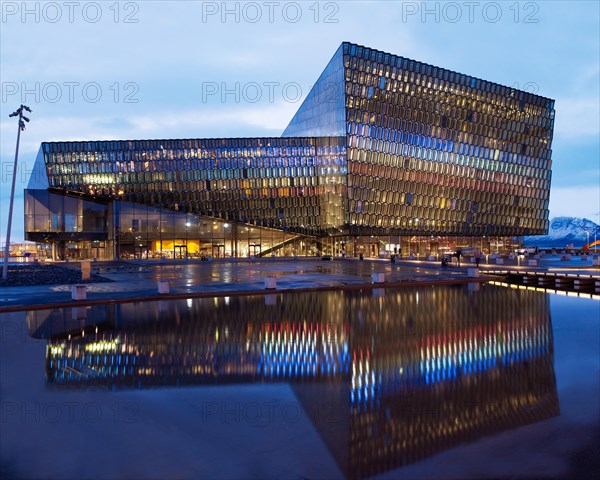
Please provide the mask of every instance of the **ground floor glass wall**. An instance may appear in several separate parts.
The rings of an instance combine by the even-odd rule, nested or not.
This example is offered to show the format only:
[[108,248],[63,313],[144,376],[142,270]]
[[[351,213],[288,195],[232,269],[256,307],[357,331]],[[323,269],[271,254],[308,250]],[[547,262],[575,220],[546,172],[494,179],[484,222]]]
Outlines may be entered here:
[[224,223],[210,220],[207,224],[207,230],[203,235],[172,236],[155,239],[142,235],[136,235],[135,243],[122,235],[118,241],[97,242],[93,241],[71,242],[58,242],[46,250],[48,257],[57,260],[79,260],[86,259],[111,260],[115,258],[122,260],[157,259],[199,259],[313,256],[331,255],[337,257],[358,258],[361,254],[365,258],[388,258],[393,255],[409,258],[425,259],[431,256],[453,255],[460,249],[466,257],[481,251],[482,255],[513,252],[519,245],[514,237],[436,237],[390,236],[332,237],[320,238],[301,236],[273,230]]
[[114,254],[116,258],[125,259],[182,258],[223,258],[240,257],[244,258],[277,255],[317,255],[317,249],[308,241],[309,237],[274,229],[264,228],[178,212],[121,202],[116,202],[114,216]]
[[[452,254],[459,250],[466,252],[480,251],[484,254],[499,252],[512,252],[516,246],[515,237],[400,236],[396,235],[313,237],[280,230],[233,222],[120,201],[102,204],[40,191],[27,191],[26,210],[27,239],[43,245],[46,257],[55,260],[69,260],[96,259],[100,260],[169,259],[249,258],[295,256],[319,256],[324,255],[373,258],[386,258],[392,255],[419,258]],[[79,212],[75,228],[67,229],[67,203]],[[37,216],[57,219],[55,228],[48,228],[45,222],[38,227]],[[93,228],[88,227],[93,218]]]

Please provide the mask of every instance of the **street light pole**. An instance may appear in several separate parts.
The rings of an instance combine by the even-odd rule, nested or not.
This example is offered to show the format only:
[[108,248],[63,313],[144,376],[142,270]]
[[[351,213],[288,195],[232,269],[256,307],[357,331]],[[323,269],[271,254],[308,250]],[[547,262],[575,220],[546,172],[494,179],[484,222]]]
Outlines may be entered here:
[[10,241],[13,209],[18,160],[20,137],[20,133],[25,130],[25,122],[30,122],[29,118],[23,115],[23,110],[32,113],[31,109],[25,105],[22,104],[16,111],[9,115],[9,117],[13,117],[18,116],[18,129],[13,172],[11,191],[9,209],[7,231],[5,242],[5,246],[3,262],[3,268],[2,279],[6,282],[8,274],[8,260],[10,249]]
[[586,242],[586,249],[589,244],[589,231],[590,230],[586,229],[586,233],[587,237]]

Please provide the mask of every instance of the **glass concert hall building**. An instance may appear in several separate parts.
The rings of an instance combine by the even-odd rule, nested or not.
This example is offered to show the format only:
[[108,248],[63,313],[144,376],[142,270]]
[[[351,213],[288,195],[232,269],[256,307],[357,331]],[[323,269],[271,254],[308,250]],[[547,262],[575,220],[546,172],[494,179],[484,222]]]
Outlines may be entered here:
[[53,258],[135,258],[203,256],[224,257],[339,254],[377,256],[387,252],[422,255],[471,246],[487,252],[505,250],[521,236],[547,233],[554,109],[553,100],[388,53],[343,42],[280,137],[66,142],[42,143],[25,196],[25,239],[46,245]]

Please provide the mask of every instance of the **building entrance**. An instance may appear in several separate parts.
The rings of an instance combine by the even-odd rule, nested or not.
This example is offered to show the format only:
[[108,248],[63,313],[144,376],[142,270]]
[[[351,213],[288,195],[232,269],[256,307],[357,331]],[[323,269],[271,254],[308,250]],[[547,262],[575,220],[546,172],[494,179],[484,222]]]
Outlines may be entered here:
[[178,259],[187,258],[188,253],[186,245],[175,245],[174,248],[174,258],[180,258]]

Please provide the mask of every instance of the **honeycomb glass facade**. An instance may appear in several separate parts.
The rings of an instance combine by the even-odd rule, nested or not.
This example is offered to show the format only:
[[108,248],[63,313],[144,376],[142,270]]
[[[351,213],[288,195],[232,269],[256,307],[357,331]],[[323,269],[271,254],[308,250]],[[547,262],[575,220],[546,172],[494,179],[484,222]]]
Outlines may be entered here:
[[[163,241],[179,242],[186,250],[213,254],[212,247],[202,247],[200,225],[232,223],[231,232],[222,234],[232,245],[226,250],[231,256],[253,255],[249,239],[241,246],[238,238],[251,228],[260,232],[260,253],[280,254],[293,242],[312,246],[294,254],[337,253],[343,248],[375,253],[361,238],[384,238],[385,250],[420,241],[419,237],[460,236],[464,238],[501,237],[543,234],[547,232],[554,108],[553,100],[358,45],[343,42],[282,135],[277,138],[249,138],[67,142],[43,143],[26,196],[26,239],[52,241],[57,235],[69,232],[71,243],[86,240],[84,224],[72,228],[72,216],[84,216],[81,209],[68,211],[60,229],[58,221],[39,220],[38,215],[61,216],[50,204],[45,214],[30,206],[45,188],[58,195],[78,197],[91,204],[105,205],[107,215],[104,239],[112,245],[103,255],[109,257],[139,247],[141,253],[163,251]],[[188,248],[188,240],[197,240],[197,246]],[[263,233],[273,241],[262,242]],[[435,250],[431,242],[425,251]]]
[[550,179],[550,146],[553,122],[552,102],[423,64],[354,46],[348,46],[346,67],[347,117],[349,179],[348,190],[351,230],[360,232],[399,229],[417,234],[442,232],[466,235],[498,235],[543,234],[547,229],[547,213]]

